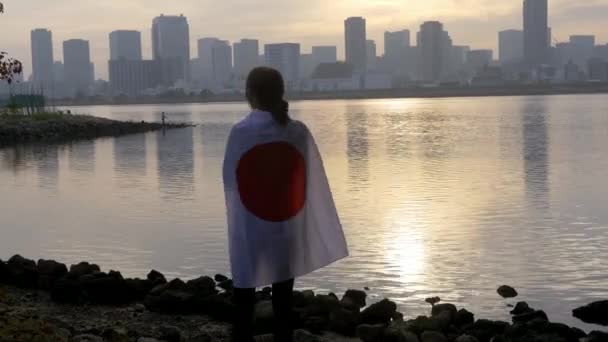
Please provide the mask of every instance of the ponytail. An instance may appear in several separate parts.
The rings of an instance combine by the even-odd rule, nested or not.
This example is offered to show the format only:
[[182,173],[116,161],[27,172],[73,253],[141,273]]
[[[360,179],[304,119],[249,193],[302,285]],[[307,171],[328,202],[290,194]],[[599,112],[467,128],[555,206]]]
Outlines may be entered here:
[[278,124],[282,126],[286,126],[289,122],[291,120],[288,113],[289,111],[289,104],[286,100],[282,100],[272,108],[271,113],[273,118]]

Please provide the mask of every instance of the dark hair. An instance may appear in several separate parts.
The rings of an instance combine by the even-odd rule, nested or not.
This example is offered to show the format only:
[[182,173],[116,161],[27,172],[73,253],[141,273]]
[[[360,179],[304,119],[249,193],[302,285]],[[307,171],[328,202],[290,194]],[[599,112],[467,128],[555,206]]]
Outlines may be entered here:
[[283,99],[285,91],[285,87],[283,78],[280,72],[274,69],[266,67],[256,67],[249,74],[246,83],[246,95],[249,103],[253,108],[270,112],[276,122],[284,126],[290,121],[289,112],[289,103]]

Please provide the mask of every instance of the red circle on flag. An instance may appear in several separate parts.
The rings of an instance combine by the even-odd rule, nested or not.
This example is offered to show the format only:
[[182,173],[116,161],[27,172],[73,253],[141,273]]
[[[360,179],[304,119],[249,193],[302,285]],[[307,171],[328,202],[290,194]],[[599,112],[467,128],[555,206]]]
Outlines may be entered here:
[[285,221],[295,216],[303,209],[306,199],[306,168],[305,161],[301,153],[289,143],[283,142],[274,142],[256,146],[244,154],[238,164],[236,174],[239,194],[242,202],[249,211],[259,218],[271,222],[280,222]]

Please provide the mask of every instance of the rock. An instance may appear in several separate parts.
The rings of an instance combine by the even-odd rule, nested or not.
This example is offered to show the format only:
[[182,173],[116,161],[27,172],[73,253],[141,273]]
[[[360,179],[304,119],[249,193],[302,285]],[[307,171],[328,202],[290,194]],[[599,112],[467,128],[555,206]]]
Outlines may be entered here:
[[160,330],[159,328],[160,334],[160,339],[169,342],[181,342],[183,338],[183,334],[181,330],[178,328],[174,326],[167,325],[165,326],[161,326]]
[[38,281],[38,288],[45,290],[50,290],[58,279],[66,275],[68,271],[66,265],[52,260],[46,260],[40,259],[37,264],[38,274],[39,274]]
[[214,280],[218,283],[220,283],[228,280],[230,279],[226,276],[221,274],[217,274],[214,276]]
[[196,279],[189,280],[186,284],[188,290],[192,292],[198,296],[209,296],[217,293],[215,281],[211,277],[203,276]]
[[316,295],[312,302],[305,307],[304,312],[304,316],[316,316],[328,318],[330,313],[335,310],[339,309],[341,307],[340,303],[336,297],[328,295]]
[[235,314],[236,308],[232,301],[231,295],[221,294],[219,295],[210,296],[202,298],[200,297],[195,298],[195,306],[198,310],[196,311],[205,314],[217,320],[221,321],[232,322]]
[[386,326],[385,324],[361,324],[356,329],[356,333],[359,338],[364,342],[374,342],[381,341],[383,337]]
[[38,272],[36,264],[33,260],[27,259],[19,255],[15,255],[9,259],[6,265],[8,270],[9,276],[9,283],[19,287],[26,288],[36,288],[38,284]]
[[109,329],[106,329],[103,333],[102,335],[104,342],[129,342],[129,337],[128,333],[125,329],[119,328],[113,328]]
[[460,309],[456,314],[454,320],[454,324],[458,327],[464,327],[466,326],[474,323],[474,314],[465,309]]
[[83,335],[78,335],[72,338],[72,342],[104,342],[102,337],[96,336],[97,335],[85,334],[81,334]]
[[133,279],[127,278],[129,279],[125,279],[126,284],[130,291],[132,296],[137,300],[143,300],[145,297],[155,286],[153,282],[147,279],[143,280],[138,278]]
[[438,314],[434,315],[430,318],[430,323],[433,328],[432,330],[444,332],[449,328],[453,321],[452,316],[450,311],[443,311]]
[[457,338],[456,338],[455,342],[478,342],[480,341],[476,338],[472,336],[468,335],[464,334],[466,335],[462,335]]
[[154,338],[148,337],[141,337],[136,341],[139,342],[163,342],[161,341],[160,341]]
[[513,310],[512,310],[509,312],[513,315],[518,315],[530,313],[535,311],[534,309],[530,308],[530,306],[525,302],[518,302],[515,306]]
[[218,285],[217,286],[227,292],[232,292],[234,289],[234,285],[232,280],[230,279],[226,280],[218,283]]
[[364,310],[361,314],[361,322],[365,324],[385,324],[389,323],[391,319],[396,312],[398,306],[393,302],[387,299],[385,299],[377,303],[373,304]]
[[436,316],[446,312],[450,318],[450,322],[454,321],[456,317],[457,311],[458,311],[455,305],[445,303],[447,304],[438,304],[433,306],[432,309],[432,316]]
[[475,337],[481,341],[488,341],[492,338],[499,335],[503,335],[505,333],[506,329],[510,327],[509,323],[500,321],[493,321],[485,319],[479,319],[471,325],[465,329],[466,333]]
[[98,265],[94,264],[90,264],[87,262],[80,262],[79,264],[71,265],[67,276],[77,279],[84,275],[91,274],[96,272],[100,272],[100,268]]
[[86,297],[91,303],[105,305],[112,305],[127,304],[133,301],[135,297],[127,283],[119,272],[111,271],[107,274],[100,272],[83,275],[80,279],[82,289]]
[[544,321],[548,321],[549,320],[547,315],[544,311],[540,310],[536,310],[538,311],[534,311],[527,313],[520,314],[512,317],[513,323],[523,323],[531,321],[536,319],[540,319]]
[[518,296],[518,294],[516,290],[512,287],[507,285],[501,285],[497,290],[497,292],[501,297],[506,298],[513,298]]
[[186,292],[190,290],[188,286],[180,279],[176,278],[165,284],[160,285],[156,286],[151,290],[149,294],[152,295],[157,295],[161,294],[161,293],[169,290],[180,291]]
[[82,304],[86,299],[79,281],[72,278],[65,277],[56,281],[50,293],[52,300],[58,303],[69,304]]
[[448,341],[447,337],[443,334],[439,332],[433,331],[426,331],[422,333],[421,338],[421,342],[448,342]]
[[255,306],[254,317],[256,332],[260,333],[258,334],[272,333],[274,328],[274,313],[272,303],[271,301],[260,301]]
[[146,279],[154,284],[154,286],[161,285],[167,283],[165,276],[161,273],[155,270],[151,270],[148,274]]
[[328,323],[326,318],[325,317],[317,316],[305,316],[303,319],[302,326],[306,329],[313,333],[317,334],[321,334],[322,332],[326,331],[328,327]]
[[334,332],[338,333],[345,336],[355,336],[356,328],[359,322],[359,313],[345,308],[340,308],[330,313],[329,320],[329,329]]
[[549,335],[558,336],[564,339],[569,342],[578,342],[582,338],[586,336],[586,334],[580,330],[571,328],[565,324],[559,323],[546,322],[542,322],[538,321],[539,322],[533,326],[535,327],[530,327],[530,330],[534,329],[535,332],[540,335]]
[[326,342],[326,340],[319,336],[313,334],[305,330],[296,330],[294,333],[294,341],[297,342]]
[[577,318],[586,323],[603,325],[608,327],[608,299],[603,301],[598,301],[579,308],[573,310],[573,316]]
[[358,290],[354,290],[350,289],[352,290],[347,290],[342,299],[342,301],[346,300],[350,302],[360,309],[365,307],[366,306],[366,302],[367,294],[363,291]]
[[385,335],[384,340],[387,342],[419,342],[418,336],[414,333],[408,330],[407,329],[407,325],[403,322],[392,322],[389,326],[385,331]]
[[433,306],[441,301],[440,297],[428,297],[430,298],[426,298],[425,301]]
[[167,289],[156,295],[149,294],[144,301],[146,308],[152,311],[167,314],[189,314],[193,312],[197,309],[194,295],[185,291]]
[[5,284],[9,283],[10,275],[9,270],[7,264],[0,259],[0,284]]
[[303,297],[305,301],[311,302],[315,298],[315,294],[314,291],[310,290],[305,290],[301,292]]
[[438,321],[432,319],[426,316],[418,316],[417,318],[410,320],[405,323],[406,329],[415,333],[420,334],[425,331],[430,330],[434,330],[438,331],[442,329],[437,325]]
[[607,332],[593,331],[587,337],[587,342],[604,342],[608,341],[608,334]]

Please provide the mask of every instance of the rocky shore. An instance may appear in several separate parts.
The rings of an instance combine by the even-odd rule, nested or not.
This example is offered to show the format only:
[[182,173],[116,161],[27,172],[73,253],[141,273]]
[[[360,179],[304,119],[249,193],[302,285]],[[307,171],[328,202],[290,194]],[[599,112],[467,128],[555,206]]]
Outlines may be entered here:
[[58,142],[91,139],[108,136],[117,136],[166,129],[187,127],[185,124],[165,124],[143,122],[119,121],[83,115],[77,115],[57,113],[41,113],[30,115],[4,114],[0,115],[0,147],[19,143]]
[[[125,278],[117,271],[102,272],[97,265],[84,262],[70,266],[51,260],[33,261],[17,255],[5,262],[0,259],[0,342],[26,341],[97,342],[146,342],[229,341],[231,320],[235,310],[232,300],[232,281],[223,275],[204,276],[188,281],[177,279],[167,280],[163,274],[152,270],[145,279]],[[294,297],[295,314],[292,321],[297,328],[296,341],[303,342],[343,341],[390,342],[608,342],[608,333],[596,331],[588,334],[576,328],[557,323],[550,322],[545,312],[532,308],[522,301],[512,308],[512,322],[506,322],[475,318],[472,312],[444,303],[438,297],[426,299],[430,305],[430,315],[408,318],[398,311],[395,303],[387,299],[368,305],[366,292],[357,290],[350,290],[340,297],[334,294],[316,294],[312,291],[296,291]],[[271,333],[273,318],[270,287],[258,291],[255,318],[257,331],[260,335]],[[588,323],[608,325],[608,300],[573,310],[574,316]],[[508,286],[500,286],[497,295],[510,298],[518,296],[516,290]]]

